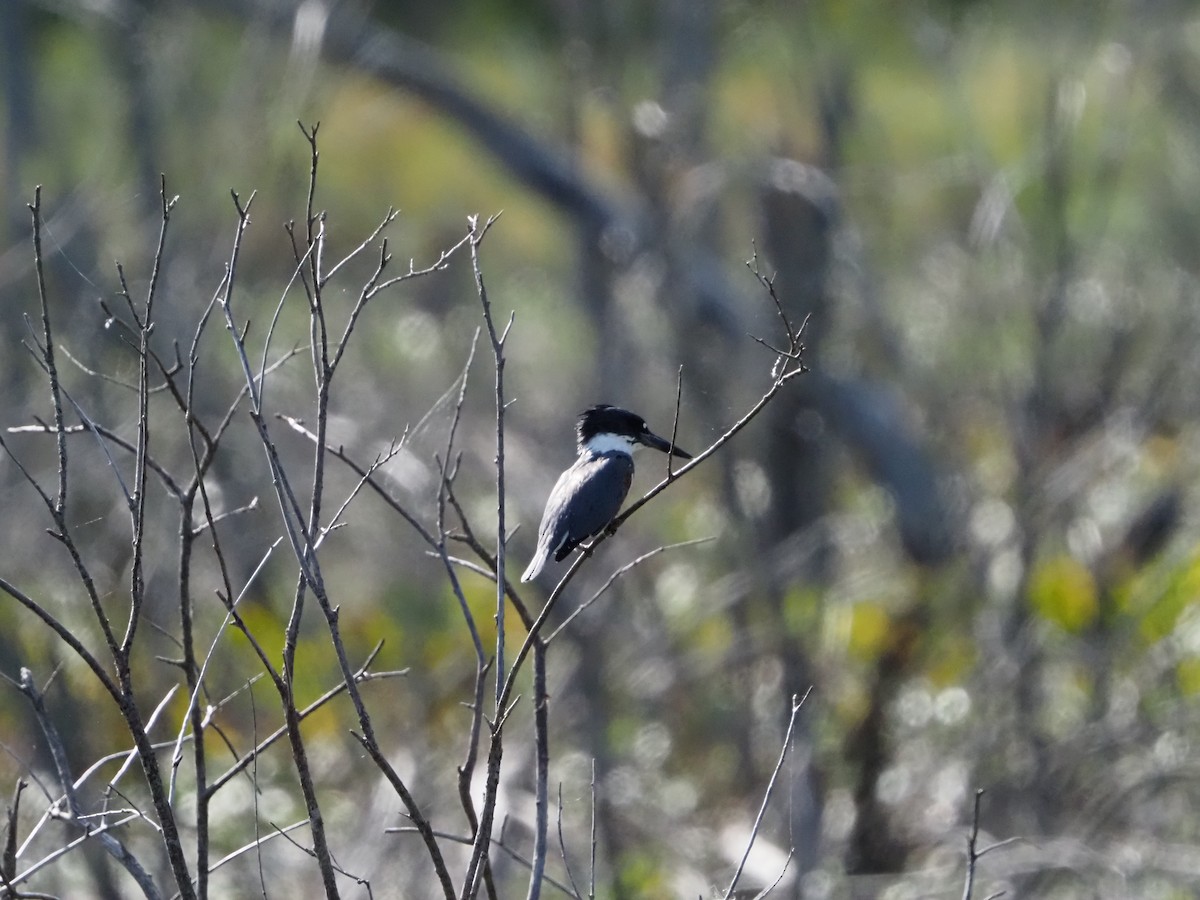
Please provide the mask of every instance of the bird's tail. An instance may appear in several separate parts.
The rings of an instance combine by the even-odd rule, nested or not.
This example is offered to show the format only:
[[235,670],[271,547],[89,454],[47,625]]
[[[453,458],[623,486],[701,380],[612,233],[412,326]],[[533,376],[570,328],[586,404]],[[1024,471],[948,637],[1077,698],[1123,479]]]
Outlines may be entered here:
[[550,554],[550,547],[540,542],[538,548],[533,558],[524,572],[521,577],[521,582],[529,582],[538,576],[548,561]]

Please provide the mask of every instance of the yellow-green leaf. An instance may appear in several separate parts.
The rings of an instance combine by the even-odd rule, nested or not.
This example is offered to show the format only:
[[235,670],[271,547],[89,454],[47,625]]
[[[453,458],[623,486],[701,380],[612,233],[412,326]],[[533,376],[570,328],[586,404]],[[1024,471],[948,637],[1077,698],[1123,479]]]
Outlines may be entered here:
[[1061,555],[1041,562],[1036,567],[1030,580],[1029,593],[1031,604],[1040,616],[1071,632],[1080,631],[1094,620],[1098,609],[1097,588],[1091,572],[1080,562],[1069,556]]

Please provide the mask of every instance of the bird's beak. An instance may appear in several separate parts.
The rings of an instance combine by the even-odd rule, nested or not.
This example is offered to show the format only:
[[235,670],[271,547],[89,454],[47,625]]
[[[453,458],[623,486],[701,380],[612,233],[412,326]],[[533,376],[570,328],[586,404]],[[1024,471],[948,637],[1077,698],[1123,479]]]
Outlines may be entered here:
[[636,439],[646,446],[653,448],[665,453],[670,453],[678,457],[685,459],[691,459],[692,455],[677,446],[672,446],[669,441],[647,430]]

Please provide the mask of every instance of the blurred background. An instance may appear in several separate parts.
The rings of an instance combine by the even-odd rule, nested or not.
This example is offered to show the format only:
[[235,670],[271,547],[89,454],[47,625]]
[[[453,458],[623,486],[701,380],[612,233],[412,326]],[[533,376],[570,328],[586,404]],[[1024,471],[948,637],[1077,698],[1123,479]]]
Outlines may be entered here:
[[[424,0],[361,2],[0,0],[0,426],[49,419],[48,392],[21,340],[38,305],[26,205],[43,184],[45,265],[68,389],[95,420],[134,435],[136,359],[96,301],[116,297],[119,260],[136,295],[146,287],[159,226],[159,174],[178,198],[165,251],[156,342],[187,344],[224,271],[237,219],[228,191],[257,192],[239,276],[240,308],[258,340],[295,267],[283,223],[303,220],[310,159],[296,122],[320,122],[317,208],[327,210],[331,260],[350,252],[396,206],[388,244],[399,268],[427,265],[465,233],[467,215],[503,213],[481,249],[484,274],[499,319],[515,311],[507,364],[510,570],[524,568],[548,489],[573,456],[574,414],[596,401],[628,406],[669,435],[682,365],[679,445],[698,453],[767,389],[774,356],[750,336],[783,342],[775,307],[744,264],[755,252],[794,321],[809,317],[805,374],[719,456],[642,511],[588,564],[571,597],[578,604],[624,562],[663,543],[715,538],[647,560],[580,616],[551,647],[552,786],[562,785],[562,823],[576,879],[586,870],[594,777],[600,897],[718,897],[736,865],[782,742],[792,695],[813,687],[743,887],[768,886],[795,852],[773,897],[960,897],[974,790],[983,788],[983,841],[1020,838],[980,860],[977,896],[1189,898],[1200,890],[1200,608],[1197,502],[1200,305],[1200,10],[1177,0],[1095,2],[788,0]],[[382,741],[439,828],[464,832],[451,763],[462,754],[475,659],[443,572],[401,519],[364,494],[323,552],[353,656],[386,639],[378,667],[411,671],[366,691]],[[480,312],[466,256],[443,272],[398,286],[367,306],[334,391],[331,437],[364,463],[408,429],[406,451],[385,467],[389,486],[422,521],[432,522],[440,453]],[[382,830],[406,821],[349,734],[353,710],[334,703],[306,725],[340,863],[373,883],[375,897],[433,896],[419,842]],[[0,670],[61,671],[46,695],[80,769],[123,744],[119,721],[82,666],[12,602],[0,603]],[[0,570],[93,641],[97,630],[40,503],[7,456],[0,460]],[[103,594],[128,597],[129,517],[97,445],[78,441],[72,511]],[[259,497],[259,507],[222,525],[245,580],[281,530],[261,450],[243,413],[212,483],[230,510]],[[493,364],[483,344],[468,378],[460,493],[482,537],[495,540]],[[304,815],[284,748],[260,762],[261,796],[232,784],[214,821],[214,845],[227,852],[254,838],[255,825]],[[149,557],[159,626],[140,659],[151,707],[179,673],[161,662],[178,627],[171,518]],[[23,697],[0,689],[0,790],[49,764]],[[279,554],[253,583],[247,614],[277,653],[296,574]],[[132,887],[98,855],[62,862],[36,887],[69,895],[124,896]],[[233,697],[218,718],[239,749],[277,723],[277,699],[262,685]],[[200,400],[214,419],[230,404],[242,376],[219,328],[205,345]],[[529,750],[515,745],[506,758],[506,838],[521,848],[531,814]],[[271,411],[311,416],[312,376],[303,352],[272,375]],[[312,615],[299,656],[311,698],[339,680],[324,625]],[[214,699],[240,691],[256,669],[246,646],[227,636],[209,687]],[[275,891],[310,896],[301,852],[279,840],[264,857]],[[373,250],[332,283],[326,302],[346,315],[375,262]],[[272,345],[278,355],[308,339],[307,307],[293,290]],[[43,480],[55,473],[47,437],[9,434],[14,451]],[[165,400],[160,455],[187,470],[188,448]],[[463,584],[486,631],[495,588],[468,574]],[[256,894],[232,865],[213,878],[214,897]],[[275,436],[300,472],[310,447],[280,425]],[[644,453],[634,491],[656,483],[666,464]],[[200,590],[200,619],[213,635],[224,611]],[[335,466],[329,494],[342,498],[355,481]],[[547,584],[524,593],[537,608]]]

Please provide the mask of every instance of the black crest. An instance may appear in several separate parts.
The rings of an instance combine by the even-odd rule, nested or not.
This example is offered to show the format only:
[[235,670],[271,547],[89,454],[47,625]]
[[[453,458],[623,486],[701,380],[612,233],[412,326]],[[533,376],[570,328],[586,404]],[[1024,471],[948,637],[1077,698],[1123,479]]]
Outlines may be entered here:
[[646,434],[649,430],[643,418],[633,412],[607,404],[600,404],[588,408],[581,413],[577,422],[576,431],[578,444],[582,446],[589,440],[597,435],[606,433],[636,437]]

